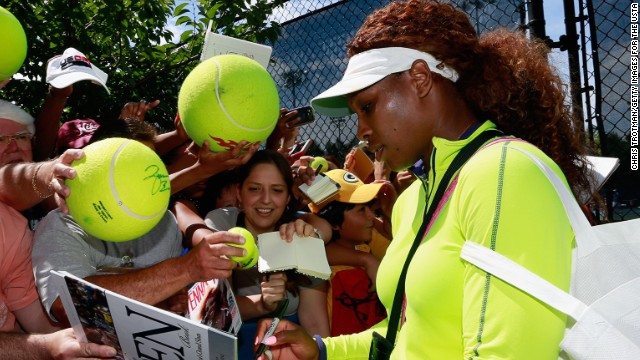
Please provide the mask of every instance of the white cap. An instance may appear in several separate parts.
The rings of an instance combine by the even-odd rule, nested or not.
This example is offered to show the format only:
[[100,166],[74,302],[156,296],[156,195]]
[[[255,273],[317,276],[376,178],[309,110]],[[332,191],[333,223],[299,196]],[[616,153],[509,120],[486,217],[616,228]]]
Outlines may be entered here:
[[311,105],[318,114],[334,117],[348,116],[354,113],[348,106],[346,96],[371,86],[389,75],[410,69],[415,60],[423,59],[429,66],[431,71],[439,74],[453,82],[457,81],[458,77],[457,72],[429,54],[418,50],[400,47],[390,47],[373,49],[357,54],[350,58],[344,75],[341,81],[311,100]]
[[90,61],[84,54],[73,48],[68,48],[63,53],[63,55],[56,57],[50,60],[47,66],[47,70],[46,81],[56,88],[64,88],[79,81],[89,80],[96,84],[103,86],[110,95],[110,92],[106,85],[108,75],[93,64]]
[[34,118],[20,107],[9,102],[4,100],[0,100],[0,119],[4,119],[12,121],[22,125],[26,126],[28,130],[31,134],[35,134]]

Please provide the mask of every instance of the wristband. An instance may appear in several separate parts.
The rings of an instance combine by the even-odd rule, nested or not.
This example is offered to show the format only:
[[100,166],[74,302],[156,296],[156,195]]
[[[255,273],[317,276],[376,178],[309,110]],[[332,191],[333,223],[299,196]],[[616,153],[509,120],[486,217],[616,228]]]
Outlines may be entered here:
[[323,341],[321,336],[319,335],[314,335],[313,338],[315,340],[319,350],[319,355],[318,360],[327,360],[327,355],[326,346]]

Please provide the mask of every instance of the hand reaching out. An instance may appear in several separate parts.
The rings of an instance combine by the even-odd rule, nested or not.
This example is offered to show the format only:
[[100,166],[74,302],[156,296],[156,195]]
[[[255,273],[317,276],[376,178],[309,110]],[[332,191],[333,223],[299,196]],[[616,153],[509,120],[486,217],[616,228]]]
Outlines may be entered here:
[[126,103],[122,109],[120,114],[120,118],[130,118],[137,119],[141,121],[144,121],[147,112],[159,105],[160,100],[156,100],[150,103],[148,103],[143,100],[139,102],[130,102]]
[[8,84],[11,79],[12,78],[10,78],[0,81],[0,90]]
[[372,183],[382,183],[383,185],[380,189],[377,196],[377,201],[376,206],[380,208],[384,216],[390,219],[393,207],[393,206],[397,198],[397,193],[394,186],[390,181],[382,180],[376,180]]
[[108,358],[114,358],[116,354],[116,350],[109,346],[90,343],[82,343],[78,341],[74,334],[73,329],[69,328],[50,334],[40,335],[44,337],[52,359],[85,359]]
[[403,193],[402,192],[417,179],[416,175],[410,170],[406,169],[407,170],[400,171],[396,176],[393,182],[397,194]]
[[174,125],[177,133],[179,137],[185,141],[189,140],[190,139],[184,128],[184,127],[181,122],[180,114],[176,114],[176,116],[174,120]]
[[317,237],[314,227],[310,224],[306,222],[301,219],[296,219],[295,221],[281,225],[279,229],[280,235],[283,240],[290,242],[293,240],[293,235],[294,233],[302,237]]
[[279,117],[276,126],[266,141],[267,148],[281,152],[285,151],[295,139],[299,133],[299,129],[288,126],[287,122],[296,116],[296,112],[288,113],[288,108],[281,108]]
[[38,180],[44,184],[38,188],[48,188],[54,191],[56,203],[62,212],[68,213],[68,208],[65,199],[69,196],[71,191],[64,181],[67,179],[73,179],[76,175],[76,171],[70,166],[74,161],[82,159],[84,156],[84,152],[80,149],[69,149],[57,158],[53,160],[46,162],[42,167],[38,173]]
[[[319,358],[319,350],[315,341],[301,326],[286,320],[281,320],[276,327],[274,335],[264,339],[269,348],[272,358],[268,357],[266,353],[262,355],[257,359],[264,360],[270,359],[279,360],[314,360]],[[256,338],[254,342],[254,350],[257,349],[273,319],[263,319],[258,322],[256,334]]]
[[314,160],[314,156],[303,156],[293,165],[297,165],[296,169],[293,175],[296,181],[295,185],[299,186],[300,184],[305,183],[311,185],[315,177],[315,170],[308,165]]
[[206,140],[201,147],[198,147],[192,143],[188,150],[192,155],[195,150],[197,153],[197,159],[196,166],[200,167],[202,172],[208,177],[223,171],[243,165],[249,160],[258,149],[260,145],[259,141],[255,143],[250,143],[246,141],[242,141],[230,150],[221,152],[214,152],[210,151],[210,145]]
[[246,250],[241,247],[235,247],[227,244],[231,243],[238,244],[243,244],[245,240],[241,235],[223,231],[218,232],[212,232],[204,237],[198,244],[185,255],[179,258],[185,265],[185,272],[189,279],[188,283],[203,281],[207,281],[214,278],[226,278],[231,276],[232,270],[237,268],[239,264],[229,259],[230,256],[239,257],[246,256]]

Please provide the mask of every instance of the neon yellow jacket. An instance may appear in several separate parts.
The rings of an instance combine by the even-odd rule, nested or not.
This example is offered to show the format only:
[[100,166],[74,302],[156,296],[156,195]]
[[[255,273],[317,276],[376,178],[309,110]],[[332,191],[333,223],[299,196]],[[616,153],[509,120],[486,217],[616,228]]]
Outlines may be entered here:
[[[460,172],[457,186],[436,220],[426,239],[419,247],[409,267],[406,282],[406,320],[398,335],[392,359],[448,360],[457,359],[480,359],[557,360],[567,317],[531,297],[461,260],[458,255],[465,240],[470,240],[491,248],[516,261],[562,289],[569,289],[572,250],[574,236],[562,205],[549,181],[531,161],[518,151],[506,148],[507,143],[496,143],[482,150],[470,159]],[[394,206],[392,218],[393,239],[378,271],[377,286],[379,297],[390,314],[399,275],[412,242],[420,226],[425,208],[426,186],[419,180],[402,193]],[[367,359],[373,330],[386,335],[387,319],[367,331],[357,334],[324,339],[329,359]],[[428,184],[435,184],[428,190],[434,192],[441,177],[459,150],[481,132],[496,125],[487,121],[467,139],[454,141],[435,138]],[[542,159],[561,176],[558,166],[538,149],[526,142],[510,141],[508,146],[525,148]]]

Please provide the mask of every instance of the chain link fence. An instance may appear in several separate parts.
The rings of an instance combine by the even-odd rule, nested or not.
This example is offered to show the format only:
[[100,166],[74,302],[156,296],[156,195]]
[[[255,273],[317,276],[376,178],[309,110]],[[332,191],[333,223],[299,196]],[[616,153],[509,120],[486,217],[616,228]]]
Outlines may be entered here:
[[620,158],[620,167],[606,184],[603,192],[608,206],[609,219],[616,221],[640,217],[640,192],[638,187],[640,176],[637,171],[631,170],[630,147],[630,99],[629,95],[630,67],[629,49],[631,40],[629,31],[630,25],[629,7],[631,2],[611,0],[578,0],[577,7],[579,12],[577,20],[581,35],[582,91],[582,101],[587,129],[588,140],[595,149],[599,150],[601,155]]
[[[346,44],[353,36],[368,14],[390,2],[383,0],[320,1],[312,2],[291,0],[279,11],[273,17],[282,23],[282,34],[273,46],[272,62],[269,69],[277,84],[283,106],[290,108],[307,105],[313,97],[337,82],[346,68]],[[353,116],[341,118],[329,118],[318,115],[316,123],[302,127],[299,139],[313,138],[316,146],[310,151],[313,155],[330,154],[342,161],[350,147],[357,143],[357,118]],[[479,32],[499,26],[514,28],[521,26],[525,15],[523,0],[473,0],[471,1],[457,1],[457,5],[469,13]]]
[[[638,217],[638,190],[631,185],[640,183],[637,174],[630,174],[629,159],[629,115],[630,105],[628,95],[629,57],[624,55],[629,46],[627,2],[612,0],[575,0],[575,5],[569,0],[564,5],[575,6],[577,14],[565,14],[565,22],[575,27],[578,35],[562,36],[557,43],[548,38],[551,47],[560,48],[564,56],[573,49],[580,59],[569,62],[568,73],[576,84],[571,88],[578,114],[584,117],[587,142],[601,155],[619,157],[622,165],[609,181],[604,193],[612,220]],[[373,11],[388,4],[389,0],[326,0],[314,1],[292,0],[272,16],[282,24],[282,33],[274,45],[272,63],[269,68],[277,84],[283,106],[290,108],[307,105],[312,98],[338,81],[346,67],[345,45],[352,37],[367,15]],[[468,14],[479,33],[499,27],[528,30],[544,24],[532,20],[542,8],[542,0],[459,0],[453,2]],[[331,118],[318,116],[315,123],[302,127],[299,139],[313,139],[316,146],[311,150],[311,155],[330,154],[342,160],[348,149],[356,143],[357,117]]]

